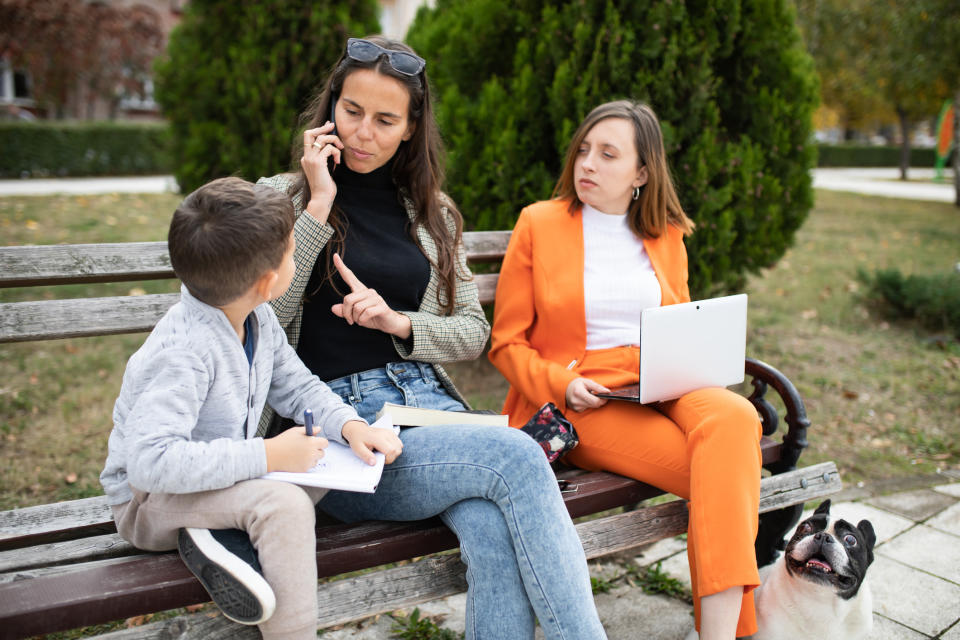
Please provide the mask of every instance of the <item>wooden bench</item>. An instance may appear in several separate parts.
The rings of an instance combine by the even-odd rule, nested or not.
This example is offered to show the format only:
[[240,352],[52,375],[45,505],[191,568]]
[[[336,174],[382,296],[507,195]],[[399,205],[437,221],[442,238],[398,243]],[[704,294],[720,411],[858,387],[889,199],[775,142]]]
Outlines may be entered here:
[[[19,638],[206,602],[207,594],[174,553],[143,553],[118,537],[103,496],[0,512],[0,638]],[[406,560],[420,560],[319,584],[320,612],[318,627],[329,627],[466,590],[463,567],[456,553],[420,557],[457,548],[456,539],[438,518],[412,523],[371,522],[317,526],[317,565],[321,579]],[[762,462],[771,475],[762,480],[757,556],[762,565],[773,558],[785,532],[795,524],[804,503],[835,493],[842,486],[833,462],[797,469],[797,460],[806,443],[807,419],[803,403],[793,384],[773,367],[748,358],[744,366],[753,383],[750,398],[763,419]],[[141,243],[0,247],[0,288],[174,278],[164,241]],[[149,331],[179,294],[150,295],[6,303],[0,305],[0,343]],[[685,532],[687,520],[685,502],[677,501],[610,513],[576,524],[589,559],[598,557]],[[557,473],[576,489],[563,494],[572,518],[633,506],[664,491],[614,474],[566,469]],[[109,638],[161,638],[259,637],[255,628],[238,626],[221,616],[198,612],[104,635]],[[510,232],[470,232],[464,235],[470,263],[497,263],[505,252]],[[493,303],[497,273],[476,275],[483,304]],[[772,386],[783,407],[781,416],[765,395]],[[786,426],[782,439],[773,439],[783,422]]]

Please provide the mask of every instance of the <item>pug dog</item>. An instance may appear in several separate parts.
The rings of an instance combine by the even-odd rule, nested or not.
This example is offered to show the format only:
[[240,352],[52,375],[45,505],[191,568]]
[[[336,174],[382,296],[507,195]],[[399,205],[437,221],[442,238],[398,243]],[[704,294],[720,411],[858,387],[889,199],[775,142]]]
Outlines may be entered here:
[[808,640],[832,638],[851,640],[867,637],[872,627],[872,598],[865,574],[873,560],[876,537],[872,524],[864,519],[855,526],[842,519],[830,520],[830,499],[821,503],[811,517],[801,522],[786,547],[785,553],[772,564],[761,569],[761,586],[754,591],[759,631],[752,636],[753,640]]

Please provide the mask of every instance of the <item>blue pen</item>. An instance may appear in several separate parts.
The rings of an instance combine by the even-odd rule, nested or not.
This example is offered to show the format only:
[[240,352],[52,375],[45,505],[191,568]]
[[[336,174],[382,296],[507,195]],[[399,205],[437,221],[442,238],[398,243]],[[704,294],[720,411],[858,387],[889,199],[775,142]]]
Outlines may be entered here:
[[314,417],[311,409],[305,409],[304,412],[304,424],[307,437],[308,436],[313,436]]

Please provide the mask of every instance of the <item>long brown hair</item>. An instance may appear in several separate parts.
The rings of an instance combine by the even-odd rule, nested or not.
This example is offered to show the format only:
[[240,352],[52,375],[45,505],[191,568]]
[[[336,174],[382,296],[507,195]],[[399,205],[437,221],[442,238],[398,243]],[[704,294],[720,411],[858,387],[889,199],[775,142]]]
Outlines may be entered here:
[[630,227],[640,237],[659,237],[666,229],[668,224],[673,224],[687,236],[693,232],[695,224],[683,211],[672,180],[666,156],[661,129],[656,115],[648,105],[625,100],[606,103],[595,107],[586,117],[575,132],[567,151],[562,172],[553,192],[554,198],[572,200],[571,211],[582,206],[575,189],[574,166],[579,149],[589,131],[600,121],[607,118],[620,118],[632,123],[635,135],[634,141],[638,156],[638,168],[647,166],[648,182],[640,188],[640,197],[630,203],[627,214]]
[[[300,116],[300,131],[318,127],[329,119],[333,96],[339,96],[347,76],[359,69],[374,69],[382,75],[396,79],[406,88],[410,98],[408,118],[415,126],[410,139],[401,143],[395,155],[392,170],[394,180],[403,194],[411,199],[415,205],[416,215],[409,229],[412,238],[437,271],[442,285],[437,291],[438,302],[444,313],[450,315],[453,311],[458,277],[465,279],[469,276],[457,272],[457,249],[462,240],[463,219],[454,202],[441,191],[444,179],[442,142],[435,119],[429,85],[425,69],[415,76],[407,76],[394,70],[385,55],[372,62],[357,61],[347,56],[345,51],[307,108]],[[333,283],[333,251],[342,252],[346,227],[343,213],[334,205],[327,220],[335,232],[330,241],[331,251],[327,251],[326,279]],[[292,150],[292,164],[298,174],[290,189],[289,194],[301,193],[304,205],[310,200],[310,188],[300,162],[303,152],[302,136],[295,137]],[[402,42],[375,35],[364,38],[386,49],[415,53],[409,46]],[[436,246],[437,256],[435,261],[424,251],[417,236],[416,229],[421,226],[425,228]],[[456,227],[452,237],[441,210],[446,207]]]

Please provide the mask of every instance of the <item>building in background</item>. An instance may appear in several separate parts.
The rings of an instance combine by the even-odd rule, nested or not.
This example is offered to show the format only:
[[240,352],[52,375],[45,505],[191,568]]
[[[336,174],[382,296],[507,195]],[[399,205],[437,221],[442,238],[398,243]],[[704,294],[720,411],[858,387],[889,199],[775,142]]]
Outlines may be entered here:
[[[140,120],[159,120],[162,116],[153,94],[152,61],[166,46],[171,31],[179,22],[188,0],[13,0],[5,10],[17,9],[20,13],[0,16],[9,22],[0,32],[0,118],[28,120],[43,118],[94,120],[109,119]],[[388,38],[403,39],[420,6],[432,6],[435,0],[379,0],[381,30]],[[29,62],[22,61],[29,55],[37,56]]]
[[159,119],[159,110],[153,99],[152,62],[165,48],[170,32],[179,21],[187,0],[8,0],[1,6],[0,25],[0,117],[96,120],[107,119]]
[[393,39],[403,39],[418,10],[422,6],[428,6],[432,8],[435,4],[435,0],[380,0],[381,11],[380,16],[380,22],[383,35]]

